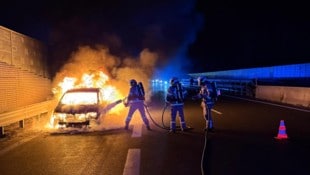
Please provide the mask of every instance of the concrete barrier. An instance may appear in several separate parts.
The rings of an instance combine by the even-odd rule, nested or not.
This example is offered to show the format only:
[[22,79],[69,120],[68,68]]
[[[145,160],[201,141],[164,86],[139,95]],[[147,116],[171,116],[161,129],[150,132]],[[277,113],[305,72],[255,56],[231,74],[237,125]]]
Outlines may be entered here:
[[256,93],[255,98],[271,101],[276,102],[298,106],[307,107],[305,108],[310,108],[310,88],[306,87],[294,87],[274,86],[264,86],[258,85],[256,88]]

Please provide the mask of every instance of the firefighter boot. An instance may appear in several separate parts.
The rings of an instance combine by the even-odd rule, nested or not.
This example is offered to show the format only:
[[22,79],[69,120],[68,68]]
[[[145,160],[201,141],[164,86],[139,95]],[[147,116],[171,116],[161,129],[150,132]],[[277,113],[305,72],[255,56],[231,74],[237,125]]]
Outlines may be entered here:
[[127,130],[129,129],[129,123],[127,122],[126,121],[124,129]]

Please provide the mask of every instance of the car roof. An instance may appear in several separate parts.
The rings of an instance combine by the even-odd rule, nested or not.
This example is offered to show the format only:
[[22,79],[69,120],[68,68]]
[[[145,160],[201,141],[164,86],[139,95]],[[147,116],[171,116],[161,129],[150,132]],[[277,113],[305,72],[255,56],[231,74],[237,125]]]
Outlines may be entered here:
[[66,93],[71,92],[99,92],[100,90],[100,88],[73,88],[75,89],[70,89],[66,91]]

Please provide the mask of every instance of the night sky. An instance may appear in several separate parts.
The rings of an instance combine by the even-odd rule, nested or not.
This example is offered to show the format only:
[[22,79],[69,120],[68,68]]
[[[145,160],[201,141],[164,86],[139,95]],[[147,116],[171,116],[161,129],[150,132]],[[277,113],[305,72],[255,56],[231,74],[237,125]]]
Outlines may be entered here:
[[49,50],[49,56],[48,60],[52,74],[58,70],[66,61],[70,54],[80,45],[94,46],[100,44],[109,47],[111,54],[121,57],[138,55],[145,48],[158,53],[161,59],[157,66],[181,64],[181,70],[190,73],[277,65],[310,62],[310,17],[306,3],[302,1],[271,1],[211,0],[199,0],[195,1],[183,0],[115,0],[111,1],[105,0],[45,1],[23,1],[11,0],[1,2],[0,11],[0,25],[39,40],[46,44]]

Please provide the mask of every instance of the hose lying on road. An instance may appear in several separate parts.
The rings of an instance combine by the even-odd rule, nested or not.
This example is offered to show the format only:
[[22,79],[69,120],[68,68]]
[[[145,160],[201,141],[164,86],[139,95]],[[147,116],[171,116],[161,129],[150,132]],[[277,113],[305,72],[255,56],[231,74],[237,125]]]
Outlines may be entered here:
[[[154,120],[149,111],[147,105],[144,104],[144,106],[150,119],[151,119],[154,125],[162,129],[166,130],[170,130],[170,127],[166,126],[164,122],[164,114],[166,110],[169,105],[167,104],[165,105],[162,112],[162,117],[161,115],[162,119],[162,125],[159,124]],[[179,126],[175,127],[178,129],[176,130],[181,130],[181,127]]]

